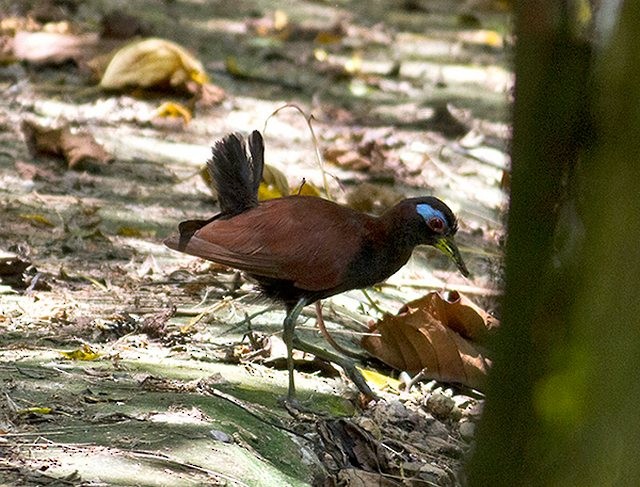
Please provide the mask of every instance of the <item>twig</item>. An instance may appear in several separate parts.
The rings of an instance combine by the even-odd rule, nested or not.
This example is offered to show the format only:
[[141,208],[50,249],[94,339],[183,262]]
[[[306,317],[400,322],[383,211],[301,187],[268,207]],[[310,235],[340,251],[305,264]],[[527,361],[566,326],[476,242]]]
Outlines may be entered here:
[[244,325],[247,325],[250,329],[251,320],[256,317],[276,309],[275,307],[268,307],[264,309],[250,315],[245,314],[244,319],[239,322],[232,325],[218,334],[213,337],[218,337],[223,336],[239,328]]
[[447,286],[442,283],[426,284],[410,281],[400,281],[392,284],[388,283],[381,283],[380,286],[383,287],[392,288],[409,287],[417,289],[428,289],[439,290],[445,288],[451,288],[466,294],[469,294],[485,296],[502,296],[504,291],[488,288],[483,288],[475,286],[463,285],[464,284]]
[[[334,335],[339,335],[358,336],[362,337],[367,336],[381,336],[380,333],[362,332],[355,331],[350,329],[344,330],[339,329],[335,329],[330,332]],[[314,326],[306,326],[297,326],[296,328],[297,330],[312,331],[316,330]]]
[[314,118],[312,114],[308,115],[297,105],[292,103],[288,103],[274,110],[267,118],[264,123],[263,132],[266,132],[266,127],[269,120],[283,109],[288,108],[294,108],[304,117],[311,134],[317,161],[322,175],[325,193],[327,198],[331,199],[329,191],[327,178],[322,156],[319,149],[319,144],[311,122]]
[[370,306],[377,312],[383,315],[388,314],[388,313],[381,309],[370,296],[366,289],[361,289],[361,291],[364,295]]
[[210,310],[210,307],[192,308],[184,308],[180,307],[176,309],[175,316],[186,316],[184,317],[197,316],[203,314]]

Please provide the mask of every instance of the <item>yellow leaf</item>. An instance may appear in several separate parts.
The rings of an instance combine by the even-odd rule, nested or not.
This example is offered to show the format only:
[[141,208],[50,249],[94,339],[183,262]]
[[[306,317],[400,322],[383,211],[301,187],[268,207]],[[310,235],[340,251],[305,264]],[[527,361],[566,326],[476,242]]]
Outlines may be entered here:
[[33,223],[37,224],[51,227],[55,226],[48,218],[41,214],[20,214],[20,217]]
[[279,196],[272,196],[275,197],[289,196],[290,192],[289,185],[286,176],[279,169],[265,163],[263,173],[263,182],[269,187],[273,187],[272,191],[279,194]]
[[261,182],[258,189],[258,200],[262,201],[279,198],[283,197],[283,194],[275,187],[271,185],[268,185],[263,182]]
[[203,86],[209,82],[209,78],[205,72],[203,71],[195,71],[191,73],[191,79],[199,85]]
[[191,111],[187,108],[180,104],[175,102],[164,102],[156,111],[156,116],[166,118],[175,117],[179,117],[183,118],[185,124],[189,123],[192,118]]
[[208,78],[200,61],[195,58],[179,45],[163,39],[155,38],[150,38],[131,43],[119,50],[111,60],[100,82],[100,86],[105,89],[122,89],[129,86],[136,86],[146,88],[156,86],[169,85],[173,87],[179,87],[190,81],[194,81],[199,84],[204,84]]
[[387,390],[400,391],[400,386],[401,382],[388,376],[384,375],[372,370],[360,368],[358,366],[359,371],[360,371],[367,382],[373,385],[380,390]]
[[32,414],[51,414],[53,411],[53,409],[49,407],[31,407],[27,408],[21,409],[17,411],[17,414],[21,415]]
[[63,351],[59,353],[66,358],[72,360],[88,361],[92,361],[96,360],[99,356],[99,354],[91,349],[88,345],[84,344],[81,348],[73,351],[67,352]]
[[82,274],[80,274],[80,276],[90,282],[99,289],[103,291],[108,291],[109,289],[107,285],[95,279],[90,276]]
[[296,195],[305,196],[309,196],[320,197],[320,191],[313,185],[307,181],[304,181],[304,184],[296,191],[295,192]]

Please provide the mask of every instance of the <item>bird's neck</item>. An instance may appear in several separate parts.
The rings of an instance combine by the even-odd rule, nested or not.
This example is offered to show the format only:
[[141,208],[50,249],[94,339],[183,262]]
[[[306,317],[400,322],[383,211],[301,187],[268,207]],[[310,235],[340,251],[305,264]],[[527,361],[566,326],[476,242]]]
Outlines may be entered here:
[[408,261],[414,248],[421,243],[418,238],[420,231],[415,229],[416,221],[404,208],[395,207],[378,217],[374,225],[375,229],[371,234],[372,247],[376,249],[373,253],[377,256],[377,265],[387,271],[395,272]]
[[422,233],[420,216],[416,215],[415,209],[401,203],[388,210],[378,218],[378,225],[383,231],[388,242],[392,242],[394,247],[398,250],[402,250],[406,253],[410,253],[416,246],[422,243],[421,239]]
[[408,260],[414,247],[417,243],[403,223],[407,218],[407,214],[405,210],[394,208],[379,217],[359,215],[359,221],[364,230],[363,239],[357,253],[353,258],[347,270],[345,281],[350,285],[343,290],[370,286],[385,280],[403,266]]

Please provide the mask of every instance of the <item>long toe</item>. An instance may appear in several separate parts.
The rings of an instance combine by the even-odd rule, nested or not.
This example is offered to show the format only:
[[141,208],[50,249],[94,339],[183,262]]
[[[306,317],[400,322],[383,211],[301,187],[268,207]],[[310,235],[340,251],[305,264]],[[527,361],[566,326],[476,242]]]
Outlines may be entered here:
[[299,350],[315,355],[315,356],[340,366],[354,383],[356,386],[364,395],[373,399],[377,399],[377,397],[370,388],[362,375],[356,367],[355,362],[341,355],[301,340],[295,333],[293,336],[293,347]]
[[301,414],[305,414],[322,415],[322,413],[313,409],[311,400],[301,401],[294,397],[290,397],[288,396],[281,397],[278,402],[288,411],[291,416],[296,417],[300,416]]
[[345,359],[346,363],[340,364],[361,393],[370,398],[376,400],[378,399],[378,396],[371,390],[363,376],[357,368],[354,363],[350,361]]

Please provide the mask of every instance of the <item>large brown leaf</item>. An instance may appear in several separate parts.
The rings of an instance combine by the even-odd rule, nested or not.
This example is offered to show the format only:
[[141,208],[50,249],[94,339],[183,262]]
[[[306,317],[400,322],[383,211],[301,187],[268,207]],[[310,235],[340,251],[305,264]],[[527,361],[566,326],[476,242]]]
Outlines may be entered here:
[[444,298],[440,293],[432,292],[421,298],[405,305],[398,315],[388,315],[373,325],[371,332],[377,335],[363,337],[362,346],[373,355],[396,369],[416,373],[424,369],[424,376],[442,381],[458,383],[481,390],[491,362],[482,344],[492,329],[499,325],[496,320],[457,292],[449,292]]

